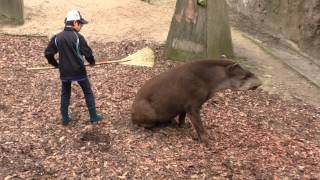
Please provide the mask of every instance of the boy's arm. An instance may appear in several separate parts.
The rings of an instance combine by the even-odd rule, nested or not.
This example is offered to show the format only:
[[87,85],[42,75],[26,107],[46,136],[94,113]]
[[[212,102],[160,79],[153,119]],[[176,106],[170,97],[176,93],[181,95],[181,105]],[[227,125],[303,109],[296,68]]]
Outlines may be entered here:
[[54,67],[58,68],[59,65],[57,61],[54,57],[54,56],[58,51],[56,46],[55,41],[56,36],[54,36],[50,41],[46,49],[45,50],[44,54],[46,59],[47,59],[49,64],[53,65]]
[[84,37],[80,34],[79,35],[79,41],[80,49],[80,53],[85,56],[86,60],[88,61],[90,65],[94,65],[95,63],[95,58],[94,58],[92,50],[87,43]]

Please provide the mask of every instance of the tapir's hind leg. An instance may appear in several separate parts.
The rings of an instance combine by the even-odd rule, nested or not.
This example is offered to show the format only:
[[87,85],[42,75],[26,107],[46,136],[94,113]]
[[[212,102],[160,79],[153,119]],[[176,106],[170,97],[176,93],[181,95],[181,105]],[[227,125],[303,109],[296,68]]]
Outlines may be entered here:
[[156,116],[157,118],[155,110],[153,109],[149,102],[145,100],[141,100],[141,101],[134,102],[133,106],[132,107],[132,123],[146,128],[151,128],[157,125],[158,122]]
[[161,117],[160,115],[156,114],[156,112],[149,102],[145,100],[140,100],[142,101],[136,102],[133,104],[132,113],[132,120],[133,124],[150,129],[157,127],[165,127],[170,126],[175,122],[174,119],[165,119],[165,117]]

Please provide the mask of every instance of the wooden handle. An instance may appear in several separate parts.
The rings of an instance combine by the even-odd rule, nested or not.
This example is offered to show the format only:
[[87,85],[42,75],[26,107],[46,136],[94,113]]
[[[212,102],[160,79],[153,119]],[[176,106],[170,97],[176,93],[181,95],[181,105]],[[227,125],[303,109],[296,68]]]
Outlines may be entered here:
[[[131,59],[122,59],[120,60],[103,61],[99,61],[94,64],[96,65],[106,64],[115,63],[120,63],[124,62],[131,61]],[[42,70],[55,69],[59,69],[52,66],[48,66],[46,67],[37,67],[27,68],[27,70]],[[85,64],[85,66],[90,66],[90,64]]]

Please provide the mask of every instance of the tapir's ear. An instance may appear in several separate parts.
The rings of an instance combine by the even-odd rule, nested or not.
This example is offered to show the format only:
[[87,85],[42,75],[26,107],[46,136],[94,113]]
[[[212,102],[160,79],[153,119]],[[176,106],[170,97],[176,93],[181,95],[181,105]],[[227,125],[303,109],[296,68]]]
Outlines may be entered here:
[[225,68],[227,68],[226,71],[229,76],[233,76],[237,74],[238,70],[241,70],[241,66],[237,63],[229,65]]

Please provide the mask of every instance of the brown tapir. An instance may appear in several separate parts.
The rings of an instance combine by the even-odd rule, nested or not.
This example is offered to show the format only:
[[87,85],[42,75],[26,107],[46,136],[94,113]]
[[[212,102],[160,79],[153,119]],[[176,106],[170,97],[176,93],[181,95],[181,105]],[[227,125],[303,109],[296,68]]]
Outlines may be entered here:
[[213,96],[215,92],[226,89],[239,90],[246,90],[255,89],[263,83],[252,73],[244,69],[238,64],[230,60],[200,60],[183,64],[159,75],[147,81],[138,92],[132,106],[132,123],[140,126],[147,127],[152,127],[162,123],[171,122],[175,117],[179,116],[179,125],[183,125],[185,122],[186,113],[189,115],[191,122],[197,133],[199,140],[207,143],[208,139],[200,117],[200,110],[202,105]]

